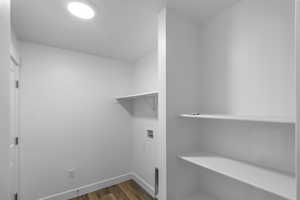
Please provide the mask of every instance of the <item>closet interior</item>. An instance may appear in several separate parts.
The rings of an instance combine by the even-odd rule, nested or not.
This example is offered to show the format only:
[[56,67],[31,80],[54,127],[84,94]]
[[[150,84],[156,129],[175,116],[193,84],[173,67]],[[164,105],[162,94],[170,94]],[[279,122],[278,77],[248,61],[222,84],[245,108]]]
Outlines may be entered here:
[[250,200],[296,200],[296,173],[296,126],[296,87],[295,64],[295,1],[291,0],[284,1],[278,0],[244,0],[240,1],[215,1],[210,3],[206,1],[199,2],[189,1],[169,1],[165,14],[166,43],[166,62],[161,65],[165,67],[166,122],[167,192],[168,199],[177,200],[231,200],[235,199]]
[[[13,184],[19,187],[10,193],[13,199],[16,193],[23,200],[84,199],[86,194],[130,180],[134,181],[151,197],[157,196],[159,171],[158,131],[158,83],[157,21],[158,5],[147,1],[134,0],[127,3],[107,0],[69,1],[52,0],[48,1],[27,0],[23,1],[13,0],[11,5],[12,15],[12,35],[14,39],[12,56],[18,60],[20,73],[20,85],[18,89],[20,96],[20,152],[19,179]],[[83,19],[73,16],[71,4],[75,2],[87,5],[95,12]],[[114,198],[113,194],[106,194],[98,200]]]
[[[15,113],[11,116],[10,159],[11,171],[10,184],[10,199],[31,200],[85,199],[86,195],[102,189],[107,192],[117,184],[132,180],[154,199],[165,200],[299,200],[299,141],[297,124],[299,123],[297,99],[299,95],[299,73],[296,69],[299,45],[299,1],[289,0],[134,0],[127,1],[115,0],[29,0],[23,1],[11,0],[11,9],[11,97],[14,101],[10,109]],[[79,13],[80,20],[72,13],[79,2],[88,6],[87,13]],[[119,200],[112,196],[99,194],[95,200]],[[133,195],[131,200],[147,200]]]

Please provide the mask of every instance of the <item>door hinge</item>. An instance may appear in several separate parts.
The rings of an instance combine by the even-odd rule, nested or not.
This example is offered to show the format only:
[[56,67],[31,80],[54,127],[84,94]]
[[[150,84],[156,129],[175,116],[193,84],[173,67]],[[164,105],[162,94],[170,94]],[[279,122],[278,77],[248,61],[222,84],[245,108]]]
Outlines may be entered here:
[[14,196],[14,200],[18,200],[18,193],[15,193]]
[[19,137],[16,137],[15,140],[15,145],[19,145]]
[[17,88],[18,90],[19,86],[19,81],[17,79],[15,82],[15,88]]
[[155,168],[155,186],[154,191],[155,189],[154,194],[154,195],[156,198],[159,193],[159,169],[157,168]]

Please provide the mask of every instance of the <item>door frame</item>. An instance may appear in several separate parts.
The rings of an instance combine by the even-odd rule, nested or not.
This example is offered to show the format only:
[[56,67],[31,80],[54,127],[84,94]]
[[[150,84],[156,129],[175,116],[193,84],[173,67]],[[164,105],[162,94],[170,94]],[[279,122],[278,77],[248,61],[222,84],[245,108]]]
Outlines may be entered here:
[[166,69],[166,12],[166,8],[164,8],[159,12],[158,17],[158,65],[159,87],[158,107],[159,135],[159,149],[160,147],[159,164],[160,167],[159,172],[159,187],[158,200],[167,200],[167,155],[166,132]]
[[[10,57],[10,64],[9,68],[10,74],[10,112],[10,134],[9,151],[10,159],[9,157],[10,162],[9,164],[10,168],[9,187],[10,196],[11,200],[19,199],[20,193],[20,148],[19,144],[20,132],[20,112],[19,103],[20,105],[19,96],[19,89],[20,69],[20,65],[19,63],[12,54]],[[13,162],[15,163],[10,163]]]

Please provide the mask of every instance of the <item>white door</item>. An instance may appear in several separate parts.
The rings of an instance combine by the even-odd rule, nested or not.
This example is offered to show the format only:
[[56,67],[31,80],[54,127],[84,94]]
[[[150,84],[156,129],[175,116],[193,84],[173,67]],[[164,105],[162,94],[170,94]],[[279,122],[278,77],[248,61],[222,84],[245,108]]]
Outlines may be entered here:
[[10,74],[10,129],[10,144],[9,148],[10,158],[10,196],[11,200],[15,200],[18,199],[19,189],[19,144],[18,146],[19,140],[19,96],[18,91],[19,77],[19,69],[15,62],[14,63],[11,59]]

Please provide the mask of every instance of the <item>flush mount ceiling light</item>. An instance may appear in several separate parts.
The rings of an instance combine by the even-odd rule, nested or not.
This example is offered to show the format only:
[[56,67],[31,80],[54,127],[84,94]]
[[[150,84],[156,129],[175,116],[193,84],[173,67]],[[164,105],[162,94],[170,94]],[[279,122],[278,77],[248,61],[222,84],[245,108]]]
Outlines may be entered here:
[[69,12],[73,15],[79,18],[84,19],[90,19],[94,18],[95,14],[95,12],[93,8],[87,4],[81,2],[75,1],[74,2],[70,2],[67,7]]

